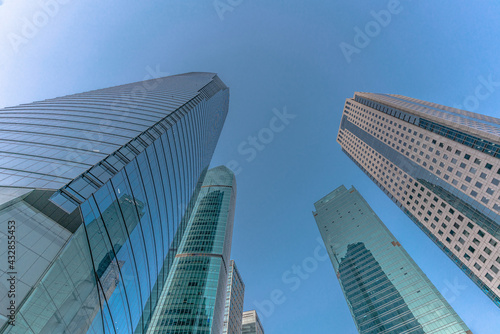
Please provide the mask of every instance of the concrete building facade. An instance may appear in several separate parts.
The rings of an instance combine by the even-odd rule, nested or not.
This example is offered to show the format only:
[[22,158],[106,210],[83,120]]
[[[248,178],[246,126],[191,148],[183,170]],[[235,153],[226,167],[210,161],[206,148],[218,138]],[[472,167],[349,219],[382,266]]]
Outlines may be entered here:
[[496,305],[500,305],[500,120],[495,118],[407,97],[395,95],[364,93],[355,93],[354,97],[346,100],[337,139],[343,150],[406,214],[415,223],[463,270]]

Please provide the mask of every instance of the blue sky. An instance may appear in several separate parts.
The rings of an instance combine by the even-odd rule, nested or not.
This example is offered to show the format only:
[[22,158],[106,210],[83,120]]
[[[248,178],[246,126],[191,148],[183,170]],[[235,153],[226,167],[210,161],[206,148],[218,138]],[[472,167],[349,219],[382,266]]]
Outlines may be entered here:
[[[335,140],[345,99],[360,91],[400,94],[452,106],[465,105],[469,110],[500,117],[500,86],[492,84],[487,98],[475,99],[475,89],[485,81],[500,82],[500,5],[497,0],[476,2],[443,0],[438,2],[396,1],[286,1],[239,0],[99,1],[54,0],[50,1],[4,0],[0,6],[0,107],[8,106],[142,80],[152,71],[164,75],[195,71],[216,72],[231,89],[230,110],[212,165],[231,163],[237,169],[238,194],[232,253],[246,284],[245,309],[259,309],[266,333],[357,333],[331,264],[317,251],[319,233],[312,216],[313,203],[341,184],[356,187],[475,334],[496,334],[500,325],[500,311],[341,151]],[[370,23],[381,10],[392,12],[390,17],[381,17],[383,26]],[[355,39],[357,28],[370,30],[369,40]],[[250,154],[252,137],[260,138],[256,149]],[[309,271],[298,274],[297,267],[305,264]],[[341,45],[351,51],[346,58]],[[219,14],[213,4],[223,8]]]

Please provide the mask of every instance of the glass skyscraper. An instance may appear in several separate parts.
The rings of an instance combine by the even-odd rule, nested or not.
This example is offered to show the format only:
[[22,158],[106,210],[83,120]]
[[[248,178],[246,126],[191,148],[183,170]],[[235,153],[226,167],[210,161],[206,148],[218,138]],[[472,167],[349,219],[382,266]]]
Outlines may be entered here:
[[469,277],[500,307],[500,120],[495,118],[398,95],[355,93],[354,97],[346,100],[337,140],[343,150],[462,270]]
[[231,260],[230,263],[227,283],[226,292],[226,298],[224,314],[224,323],[223,334],[241,334],[242,326],[242,320],[244,301],[244,296],[245,286],[234,260]]
[[236,182],[233,172],[224,166],[219,166],[208,171],[202,186],[175,258],[165,286],[162,292],[148,333],[159,333],[180,334],[184,333],[217,334],[222,333],[224,324],[224,313],[228,273],[230,269],[230,256],[236,195]]
[[256,311],[254,310],[250,310],[252,311],[247,311],[243,312],[242,325],[242,334],[264,334],[263,326],[262,325]]
[[316,210],[313,214],[322,237],[356,325],[360,334],[377,333],[403,333],[422,334],[426,333],[453,334],[471,334],[471,332],[426,276],[390,232],[364,199],[354,187],[349,190],[341,186],[314,204]]
[[[149,324],[191,214],[211,159],[228,110],[229,90],[214,73],[188,73],[71,95],[0,110],[0,240],[15,236],[15,256],[10,267],[0,265],[0,333],[143,333]],[[8,325],[11,314],[15,316],[15,326]],[[7,259],[6,248],[1,247],[2,258]],[[7,307],[12,304],[15,309],[12,313]],[[7,278],[13,278],[12,282],[7,285]],[[13,287],[15,296],[10,293]]]

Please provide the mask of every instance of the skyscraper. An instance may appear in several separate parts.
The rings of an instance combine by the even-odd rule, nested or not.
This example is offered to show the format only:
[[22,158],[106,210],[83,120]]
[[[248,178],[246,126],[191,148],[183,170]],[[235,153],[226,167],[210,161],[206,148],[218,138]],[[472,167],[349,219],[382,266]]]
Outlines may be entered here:
[[343,150],[453,261],[496,303],[500,307],[500,164],[500,120],[495,118],[406,97],[394,95],[363,93],[355,93],[354,98],[346,100],[337,140]]
[[244,300],[245,285],[237,268],[234,260],[231,260],[230,263],[227,283],[226,292],[226,298],[224,314],[224,325],[223,334],[240,334],[242,327],[242,320]]
[[[188,73],[103,89],[7,108],[0,111],[0,236],[6,240],[8,230],[15,236],[15,256],[8,271],[5,265],[0,265],[0,333],[142,333],[148,325],[165,282],[208,167],[228,110],[229,90],[214,73]],[[5,287],[8,278],[12,278],[10,285]],[[7,306],[13,305],[14,310],[7,310]],[[8,325],[15,319],[15,326]]]
[[242,325],[242,334],[264,334],[264,331],[261,323],[256,311],[254,310],[250,310],[252,311],[247,311],[243,312]]
[[316,210],[313,214],[317,224],[356,325],[360,334],[369,333],[408,333],[421,334],[428,333],[471,334],[468,328],[382,222],[364,199],[354,187],[348,190],[341,186],[314,204]]
[[232,236],[236,195],[236,182],[233,172],[224,166],[219,166],[208,171],[194,206],[193,214],[189,220],[166,284],[162,292],[155,312],[148,333],[197,333],[201,334],[222,333],[224,325],[224,310],[226,299],[226,291]]

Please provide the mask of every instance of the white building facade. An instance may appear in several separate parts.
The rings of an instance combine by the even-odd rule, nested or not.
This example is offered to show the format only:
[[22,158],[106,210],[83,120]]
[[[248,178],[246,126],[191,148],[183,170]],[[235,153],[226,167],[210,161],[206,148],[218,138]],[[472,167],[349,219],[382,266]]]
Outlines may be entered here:
[[407,214],[496,304],[500,307],[500,199],[500,120],[495,118],[402,96],[385,94],[355,93],[354,97],[346,100],[337,140],[346,154]]

